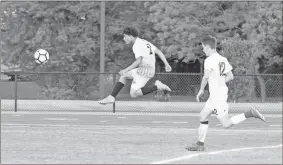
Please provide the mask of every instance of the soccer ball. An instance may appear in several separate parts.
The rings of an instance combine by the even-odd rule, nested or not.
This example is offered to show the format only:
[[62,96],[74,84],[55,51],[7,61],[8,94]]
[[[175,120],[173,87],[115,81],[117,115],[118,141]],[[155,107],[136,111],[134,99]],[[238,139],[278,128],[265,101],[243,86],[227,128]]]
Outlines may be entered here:
[[41,64],[46,63],[49,59],[49,54],[46,50],[42,49],[38,49],[34,54],[34,58],[36,63]]

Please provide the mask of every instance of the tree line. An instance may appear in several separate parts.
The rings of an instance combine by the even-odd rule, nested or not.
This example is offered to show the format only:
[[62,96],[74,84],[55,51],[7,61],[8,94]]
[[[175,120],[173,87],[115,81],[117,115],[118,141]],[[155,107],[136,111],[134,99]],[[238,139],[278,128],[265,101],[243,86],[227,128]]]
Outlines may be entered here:
[[[134,26],[139,29],[141,38],[147,39],[162,50],[171,64],[179,67],[199,63],[201,67],[205,56],[199,44],[200,38],[208,34],[214,36],[218,39],[218,48],[221,54],[226,56],[233,66],[235,74],[247,74],[282,73],[283,69],[282,56],[283,47],[282,42],[282,2],[234,2],[230,1],[222,2],[115,2],[106,2],[105,19],[106,28],[105,33],[105,64],[107,72],[115,72],[134,61],[131,47],[123,42],[121,32],[125,26]],[[8,66],[16,65],[25,70],[34,69],[33,53],[39,48],[46,49],[50,54],[50,60],[47,64],[36,67],[37,71],[99,72],[100,50],[100,2],[13,2],[1,2],[0,10],[1,28],[1,53],[4,64]],[[261,96],[265,95],[267,78],[258,75],[255,80],[253,77],[245,77],[237,78],[231,86],[235,89],[233,98],[255,95],[255,89],[250,87],[259,82]],[[82,88],[86,89],[95,86],[96,83],[85,83],[98,81],[98,76],[83,76],[82,79],[71,79],[70,84],[62,87],[68,89],[76,95]],[[58,87],[59,83],[49,82],[48,89]],[[158,67],[158,71],[163,72],[162,68]]]

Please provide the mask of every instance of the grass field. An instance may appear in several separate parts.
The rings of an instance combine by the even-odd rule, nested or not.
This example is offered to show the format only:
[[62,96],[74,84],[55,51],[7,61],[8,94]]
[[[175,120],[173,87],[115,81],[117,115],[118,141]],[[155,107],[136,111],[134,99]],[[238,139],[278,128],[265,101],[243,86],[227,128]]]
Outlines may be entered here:
[[5,164],[9,163],[26,164],[56,163],[60,164],[67,163],[91,163],[110,164],[115,163],[156,164],[164,164],[168,163],[173,164],[203,164],[226,163],[238,164],[256,163],[271,164],[282,163],[282,117],[268,117],[266,124],[259,120],[253,119],[248,120],[230,129],[224,129],[220,126],[215,117],[211,117],[205,152],[189,152],[184,148],[197,140],[198,117],[186,115],[181,116],[171,115],[134,114],[122,113],[118,114],[100,113],[85,113],[67,112],[63,113],[33,112],[2,112],[1,117],[1,163]]
[[184,102],[173,102],[117,101],[116,106],[116,113],[112,113],[112,105],[101,106],[94,101],[62,100],[18,100],[18,112],[14,112],[14,100],[1,100],[1,164],[9,163],[26,164],[34,163],[38,164],[47,163],[67,164],[72,163],[113,164],[111,163],[132,164],[213,164],[218,163],[247,164],[278,164],[282,163],[282,103],[230,103],[231,114],[237,114],[246,110],[252,105],[257,107],[267,118],[267,124],[253,118],[229,129],[223,129],[213,115],[209,121],[210,126],[206,142],[206,152],[189,152],[184,148],[197,140],[198,115],[204,103]]
[[[39,112],[46,111],[63,112],[61,111],[69,112],[67,111],[86,112],[113,112],[113,105],[101,105],[96,102],[98,101],[82,100],[17,100],[17,111],[37,111]],[[198,114],[203,107],[205,103],[191,102],[168,102],[146,101],[117,101],[115,107],[116,113],[122,112],[147,113],[173,113],[178,114],[191,113]],[[258,110],[264,114],[269,115],[282,115],[282,102],[278,102],[276,103],[229,103],[229,113],[234,114],[241,113],[247,111],[250,107],[255,106]],[[1,99],[1,111],[15,111],[15,100],[7,100]]]

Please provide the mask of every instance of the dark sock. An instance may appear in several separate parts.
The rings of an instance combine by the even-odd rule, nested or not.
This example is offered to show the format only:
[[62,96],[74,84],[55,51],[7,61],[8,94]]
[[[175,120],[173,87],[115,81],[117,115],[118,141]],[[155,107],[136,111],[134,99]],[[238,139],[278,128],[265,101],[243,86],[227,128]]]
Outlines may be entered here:
[[157,90],[157,86],[156,85],[152,85],[150,86],[146,86],[142,88],[141,89],[141,90],[144,96],[145,95],[146,95],[152,92]]
[[204,146],[204,142],[197,141],[197,145],[202,146]]
[[202,124],[208,124],[208,121],[202,121],[204,122],[199,122]]
[[121,90],[124,86],[124,84],[120,82],[117,82],[111,94],[111,96],[116,97],[117,95]]
[[252,112],[250,110],[244,113],[244,114],[246,118],[248,118],[253,117]]

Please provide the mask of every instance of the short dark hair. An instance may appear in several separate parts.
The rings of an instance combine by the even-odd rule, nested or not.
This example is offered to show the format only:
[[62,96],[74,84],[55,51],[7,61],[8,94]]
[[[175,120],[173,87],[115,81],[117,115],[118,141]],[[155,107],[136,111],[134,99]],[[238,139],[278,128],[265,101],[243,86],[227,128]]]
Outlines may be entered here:
[[138,37],[138,30],[136,28],[132,27],[126,27],[125,29],[124,27],[123,34],[130,35],[132,35],[134,37]]
[[204,45],[208,45],[211,47],[209,48],[216,49],[217,41],[218,40],[214,37],[210,35],[207,36],[206,36],[202,39],[201,43]]

